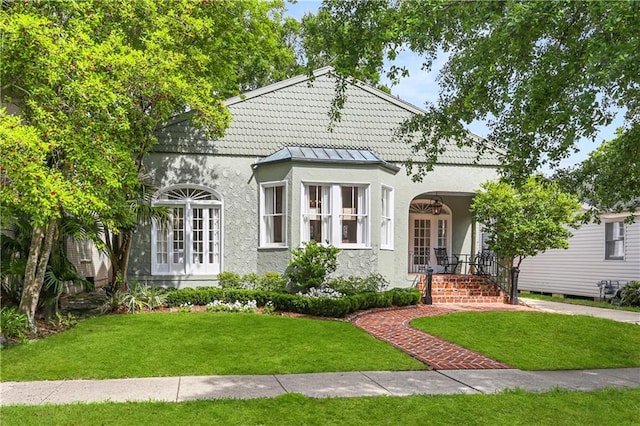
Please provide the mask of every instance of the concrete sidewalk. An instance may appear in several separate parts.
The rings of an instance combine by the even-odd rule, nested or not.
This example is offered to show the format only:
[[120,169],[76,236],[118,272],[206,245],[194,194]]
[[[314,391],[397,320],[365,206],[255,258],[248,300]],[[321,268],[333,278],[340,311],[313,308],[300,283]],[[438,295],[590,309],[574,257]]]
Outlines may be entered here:
[[349,397],[386,395],[391,396],[402,396],[422,394],[460,394],[493,393],[515,388],[537,392],[546,391],[556,387],[572,390],[588,391],[609,387],[640,388],[640,368],[612,369],[532,372],[513,369],[491,370],[468,370],[324,373],[280,375],[228,376],[196,376],[99,380],[76,380],[21,382],[0,382],[0,405],[19,404],[61,404],[85,402],[97,402],[154,401],[177,402],[192,400],[270,398],[286,393],[299,393],[311,397]]
[[610,309],[586,306],[565,303],[561,303],[535,299],[529,299],[525,297],[519,297],[519,302],[525,305],[542,311],[575,315],[582,315],[591,316],[629,323],[640,324],[640,313],[615,309]]

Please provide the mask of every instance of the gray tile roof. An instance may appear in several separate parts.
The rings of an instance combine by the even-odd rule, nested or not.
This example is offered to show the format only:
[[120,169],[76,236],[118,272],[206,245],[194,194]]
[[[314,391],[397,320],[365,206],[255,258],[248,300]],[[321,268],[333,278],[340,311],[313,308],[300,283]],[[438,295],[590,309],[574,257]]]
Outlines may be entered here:
[[[361,83],[349,84],[346,91],[346,101],[341,112],[341,120],[333,123],[331,131],[330,107],[335,96],[335,80],[329,67],[316,71],[314,80],[302,75],[249,92],[240,97],[228,99],[226,103],[232,115],[232,122],[224,137],[217,140],[209,140],[189,125],[188,120],[176,120],[159,132],[160,145],[157,150],[173,152],[213,153],[219,155],[234,155],[256,157],[266,157],[286,147],[311,147],[340,148],[371,151],[386,161],[399,163],[410,159],[414,162],[420,162],[420,155],[412,152],[410,146],[394,139],[394,135],[400,124],[409,117],[422,111],[418,108],[386,93]],[[477,152],[473,147],[458,147],[453,143],[447,145],[445,153],[440,156],[438,162],[442,164],[468,164],[493,165],[499,164],[496,153],[487,151],[476,162]],[[470,134],[476,140],[482,139]]]
[[259,165],[285,161],[312,162],[316,162],[336,164],[346,163],[351,164],[376,164],[386,168],[395,173],[399,171],[399,167],[393,165],[385,161],[375,154],[368,150],[342,149],[319,147],[286,147],[267,157],[259,160],[254,164]]

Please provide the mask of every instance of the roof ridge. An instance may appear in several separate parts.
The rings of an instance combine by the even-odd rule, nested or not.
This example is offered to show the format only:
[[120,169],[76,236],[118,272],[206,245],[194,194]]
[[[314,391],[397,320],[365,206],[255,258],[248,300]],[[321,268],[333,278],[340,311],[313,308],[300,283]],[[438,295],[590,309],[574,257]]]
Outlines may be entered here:
[[307,74],[302,74],[249,91],[239,95],[227,99],[224,103],[227,107],[243,101],[257,97],[291,86],[323,76],[333,71],[335,69],[330,66],[326,66],[312,71],[311,75]]

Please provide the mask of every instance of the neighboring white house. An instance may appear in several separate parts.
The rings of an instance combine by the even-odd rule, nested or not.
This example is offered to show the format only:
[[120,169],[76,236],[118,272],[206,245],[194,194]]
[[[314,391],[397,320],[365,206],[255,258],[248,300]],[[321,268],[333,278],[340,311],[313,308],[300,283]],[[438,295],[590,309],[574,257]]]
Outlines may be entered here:
[[601,280],[617,280],[621,286],[630,281],[640,281],[640,215],[636,215],[634,224],[625,224],[628,213],[601,215],[601,224],[589,223],[574,231],[574,235],[569,240],[569,248],[549,250],[536,256],[524,259],[520,268],[518,289],[537,292],[592,297],[600,297],[600,291],[597,285]]
[[[221,271],[242,273],[274,271],[283,272],[291,258],[290,250],[309,240],[328,242],[341,249],[338,273],[346,275],[384,274],[394,286],[409,286],[413,279],[412,273],[436,263],[433,248],[444,247],[450,254],[461,253],[470,256],[477,252],[480,238],[477,225],[473,222],[469,207],[480,184],[497,177],[498,153],[490,148],[478,156],[478,149],[445,142],[437,166],[419,182],[413,182],[403,166],[408,159],[419,164],[421,155],[413,152],[410,146],[394,137],[401,123],[413,115],[423,113],[420,109],[373,87],[357,82],[348,86],[340,120],[331,124],[330,113],[335,94],[335,77],[329,67],[314,72],[314,78],[299,76],[252,91],[226,101],[233,120],[223,139],[210,140],[191,125],[188,114],[174,120],[158,132],[159,142],[144,164],[158,189],[153,203],[173,208],[170,226],[143,226],[136,231],[129,266],[130,278],[158,285],[178,287],[212,285]],[[485,142],[470,133],[470,138],[478,145]]]

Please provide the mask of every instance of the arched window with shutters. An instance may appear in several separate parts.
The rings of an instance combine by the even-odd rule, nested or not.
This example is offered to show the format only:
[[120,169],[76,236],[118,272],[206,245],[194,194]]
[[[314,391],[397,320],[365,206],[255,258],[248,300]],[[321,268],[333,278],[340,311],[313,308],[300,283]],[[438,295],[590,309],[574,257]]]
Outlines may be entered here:
[[167,187],[156,194],[152,203],[156,206],[164,206],[169,208],[169,220],[162,223],[155,220],[152,226],[152,274],[157,275],[204,275],[217,274],[221,271],[222,248],[222,201],[216,192],[206,187],[192,186],[184,186]]

